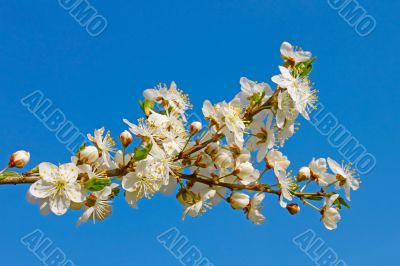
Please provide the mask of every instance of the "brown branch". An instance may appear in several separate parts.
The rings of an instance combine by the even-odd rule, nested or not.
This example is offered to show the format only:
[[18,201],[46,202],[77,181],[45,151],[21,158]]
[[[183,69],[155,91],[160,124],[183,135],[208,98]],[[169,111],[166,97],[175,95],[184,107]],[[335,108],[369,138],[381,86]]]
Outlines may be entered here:
[[[274,190],[268,187],[267,185],[263,184],[244,185],[240,184],[235,184],[220,182],[217,180],[200,178],[193,174],[189,175],[181,173],[174,173],[178,176],[183,179],[201,183],[206,184],[210,186],[218,186],[225,187],[232,190],[242,190],[262,192],[279,195],[281,194],[281,190]],[[318,192],[294,192],[293,195],[300,198],[314,196],[328,196],[331,194],[320,191]]]
[[[40,176],[37,174],[31,174],[28,172],[29,173],[25,173],[13,176],[9,176],[2,180],[0,180],[0,185],[9,185],[26,184],[30,184],[34,183],[39,180],[40,180]],[[115,176],[122,176],[126,174],[126,171],[122,169],[114,169],[116,170],[111,170],[106,172],[106,175],[110,177]],[[83,177],[88,176],[85,174],[80,174],[78,178],[78,179],[82,179]]]

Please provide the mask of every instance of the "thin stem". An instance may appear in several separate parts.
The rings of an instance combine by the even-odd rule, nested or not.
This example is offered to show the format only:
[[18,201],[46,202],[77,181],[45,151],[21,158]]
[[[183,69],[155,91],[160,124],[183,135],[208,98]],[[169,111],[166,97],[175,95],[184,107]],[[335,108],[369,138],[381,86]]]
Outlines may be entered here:
[[0,174],[2,174],[11,167],[8,165],[4,168],[4,169],[0,171]]
[[300,191],[301,192],[303,192],[306,187],[313,181],[309,180],[305,185],[304,184]]
[[304,199],[301,201],[307,205],[311,206],[311,207],[319,212],[321,211],[321,209],[317,207],[308,201]]
[[190,135],[183,148],[182,147],[182,152],[184,152],[184,151],[190,142],[191,138],[195,135],[194,134],[190,134]]

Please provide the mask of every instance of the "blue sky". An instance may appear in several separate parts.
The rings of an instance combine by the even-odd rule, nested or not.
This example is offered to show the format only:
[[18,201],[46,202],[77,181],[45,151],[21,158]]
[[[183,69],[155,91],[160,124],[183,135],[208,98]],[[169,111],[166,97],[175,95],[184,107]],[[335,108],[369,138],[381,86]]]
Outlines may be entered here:
[[[25,194],[28,186],[0,186],[1,217],[0,222],[0,265],[43,265],[19,240],[38,228],[77,265],[181,265],[157,240],[157,236],[174,226],[215,265],[314,265],[309,257],[293,244],[292,239],[311,228],[325,243],[324,249],[331,248],[349,265],[396,265],[400,234],[398,228],[399,215],[395,181],[399,176],[395,168],[399,145],[398,133],[399,95],[397,81],[399,56],[398,1],[358,1],[377,22],[375,30],[363,38],[324,0],[288,0],[282,1],[260,0],[213,0],[199,1],[189,0],[107,1],[93,0],[89,1],[108,22],[106,31],[94,38],[56,1],[1,1],[0,6],[0,74],[1,138],[0,160],[6,165],[9,154],[18,149],[28,149],[32,156],[31,166],[43,161],[64,162],[69,160],[69,152],[46,127],[20,103],[21,99],[38,89],[85,134],[104,125],[116,135],[125,129],[122,118],[137,119],[141,114],[136,103],[143,90],[161,82],[176,81],[189,95],[198,113],[205,98],[214,101],[228,100],[238,92],[240,76],[270,83],[270,77],[278,73],[280,43],[286,40],[311,51],[318,57],[311,78],[319,92],[319,99],[325,106],[378,161],[374,170],[365,176],[360,190],[352,194],[352,210],[343,210],[338,230],[331,232],[325,230],[314,211],[304,207],[300,215],[292,217],[270,197],[265,202],[266,225],[254,226],[240,213],[232,211],[227,205],[219,205],[200,218],[181,221],[182,208],[173,197],[157,196],[151,201],[141,201],[139,210],[133,210],[120,198],[111,219],[95,225],[86,224],[77,229],[75,223],[79,214],[71,212],[62,217],[41,217],[37,207],[26,203]],[[305,120],[301,120],[301,130],[289,141],[284,150],[293,163],[293,170],[308,163],[312,157],[329,156],[342,160],[341,156],[316,129]]]

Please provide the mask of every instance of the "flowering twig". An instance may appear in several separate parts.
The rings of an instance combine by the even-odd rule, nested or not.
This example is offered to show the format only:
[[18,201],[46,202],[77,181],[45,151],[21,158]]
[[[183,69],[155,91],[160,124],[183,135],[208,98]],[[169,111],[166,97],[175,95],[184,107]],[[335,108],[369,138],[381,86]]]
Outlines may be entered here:
[[[105,220],[111,213],[111,202],[121,189],[128,204],[135,208],[142,198],[150,199],[157,191],[167,194],[176,193],[176,198],[184,207],[184,216],[197,217],[222,199],[234,209],[243,211],[247,218],[257,225],[265,222],[262,212],[262,202],[266,194],[277,195],[281,206],[294,216],[301,210],[295,201],[302,202],[318,211],[326,228],[333,230],[340,219],[339,210],[342,206],[349,207],[345,199],[349,199],[351,190],[359,189],[359,181],[349,165],[340,165],[330,158],[313,159],[310,163],[299,170],[294,179],[291,175],[290,162],[279,150],[295,132],[296,119],[301,115],[308,120],[317,98],[308,78],[314,61],[310,53],[296,49],[285,41],[280,48],[284,63],[279,67],[281,74],[272,77],[272,81],[278,85],[274,92],[267,83],[259,83],[241,77],[241,91],[232,101],[213,104],[206,99],[202,109],[205,120],[210,121],[204,131],[202,121],[187,122],[186,113],[191,107],[188,96],[181,91],[173,81],[169,87],[163,84],[143,92],[145,100],[139,103],[145,115],[135,124],[124,119],[130,130],[122,132],[119,137],[122,148],[118,150],[110,133],[101,128],[88,137],[90,144],[81,147],[69,163],[58,166],[44,162],[26,173],[6,172],[12,168],[24,168],[29,161],[31,155],[25,151],[18,151],[12,155],[4,170],[0,171],[0,185],[31,184],[28,193],[29,200],[40,205],[41,211],[62,215],[69,210],[84,210],[77,225],[90,220]],[[270,173],[277,182],[270,184],[263,181],[265,175]],[[131,150],[133,135],[141,140],[138,145]],[[343,199],[335,190],[342,188],[346,194]],[[320,208],[314,204],[323,200]],[[310,190],[311,184],[318,188]],[[264,169],[261,174],[257,167]]]

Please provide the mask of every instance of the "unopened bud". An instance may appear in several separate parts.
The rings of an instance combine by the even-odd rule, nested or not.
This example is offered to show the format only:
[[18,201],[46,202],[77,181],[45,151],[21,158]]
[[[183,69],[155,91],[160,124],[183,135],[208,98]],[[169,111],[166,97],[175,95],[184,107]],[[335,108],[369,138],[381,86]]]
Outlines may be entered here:
[[90,164],[94,162],[99,158],[99,154],[98,149],[94,146],[88,146],[79,151],[78,156],[79,161],[86,164]]
[[228,200],[230,204],[233,209],[242,209],[249,205],[250,201],[250,199],[249,195],[243,193],[239,193],[235,192],[236,193],[232,193]]
[[22,168],[26,166],[30,160],[30,153],[26,151],[22,150],[16,152],[11,155],[10,160],[8,165],[10,168],[14,167],[18,168]]
[[190,134],[192,135],[196,134],[202,130],[202,126],[201,122],[196,121],[194,122],[190,125]]
[[311,175],[311,172],[309,167],[301,167],[298,173],[297,177],[297,181],[299,182],[304,181],[310,179]]
[[287,207],[287,209],[291,215],[296,215],[299,211],[300,213],[300,206],[298,204],[292,203],[293,204],[288,204]]
[[124,147],[126,148],[127,147],[132,143],[133,139],[132,134],[127,131],[125,129],[125,131],[121,133],[119,137],[121,142],[123,146]]

